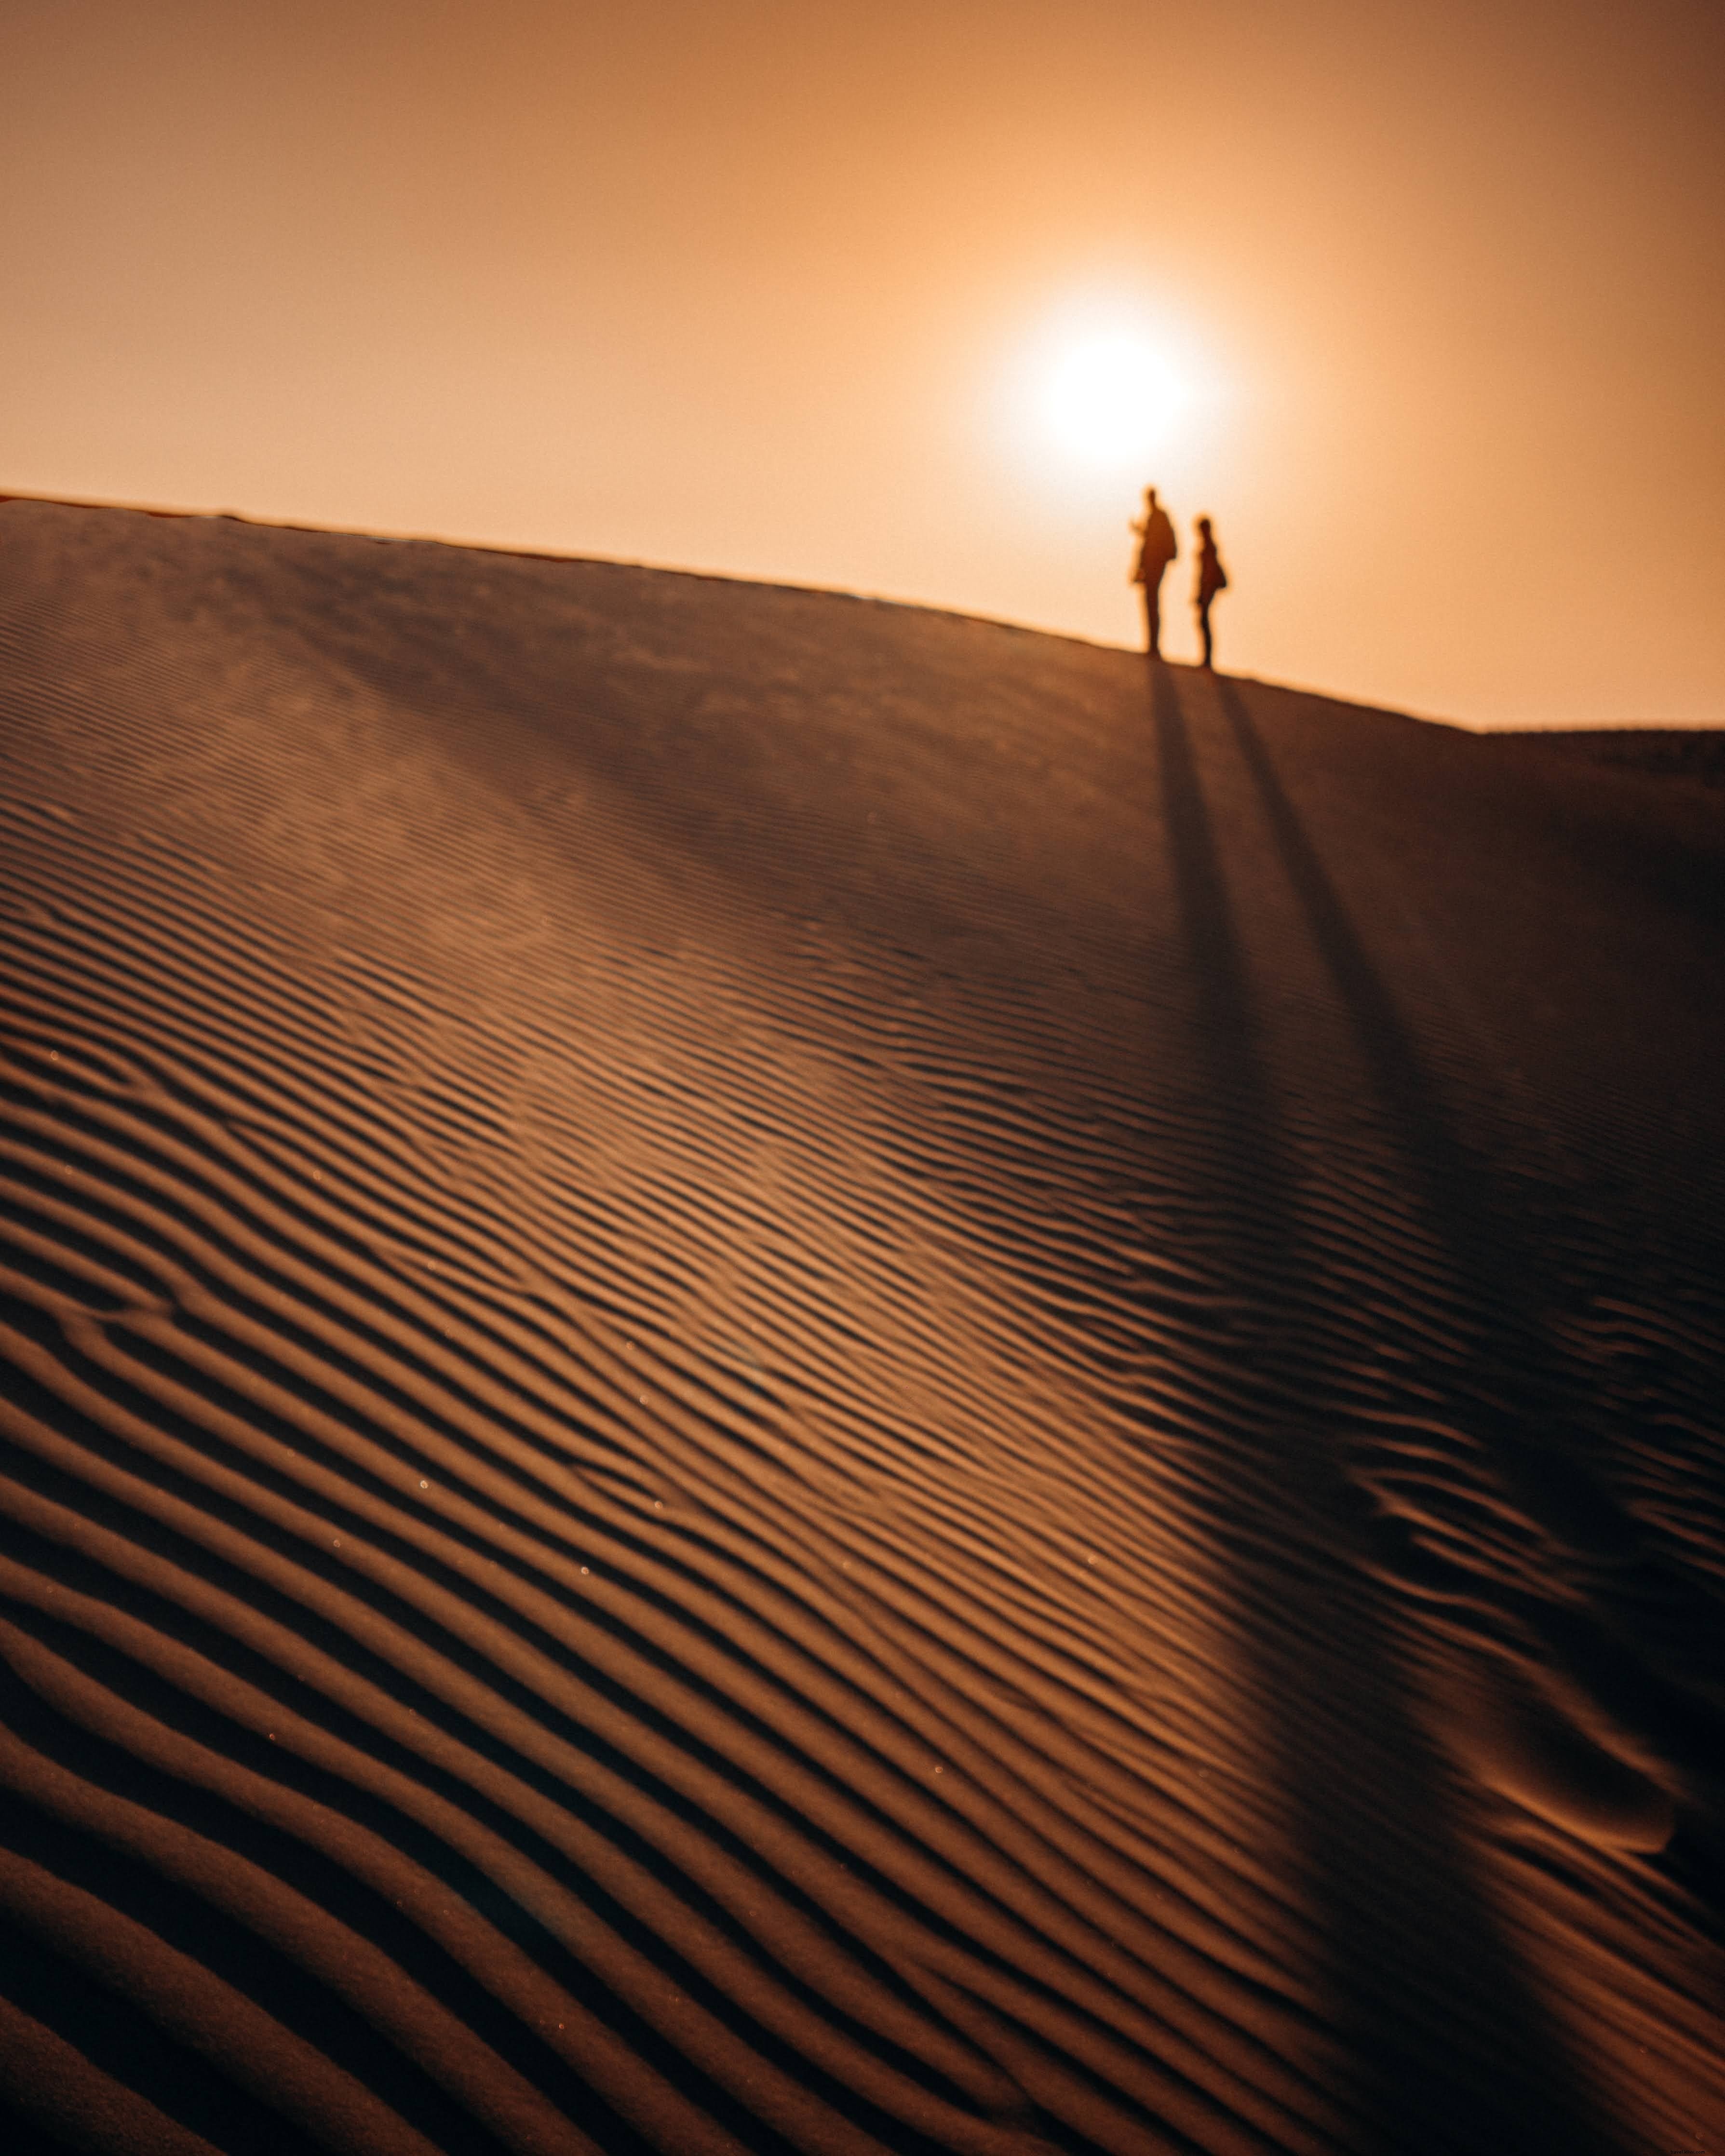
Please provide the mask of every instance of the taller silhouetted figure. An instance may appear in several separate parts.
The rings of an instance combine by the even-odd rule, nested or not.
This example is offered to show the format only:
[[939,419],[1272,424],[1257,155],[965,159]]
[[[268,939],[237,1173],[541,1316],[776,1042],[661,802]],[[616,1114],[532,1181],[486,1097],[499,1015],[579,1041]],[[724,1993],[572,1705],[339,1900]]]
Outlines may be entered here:
[[1213,665],[1213,643],[1209,617],[1211,604],[1215,596],[1228,586],[1229,579],[1217,549],[1209,517],[1200,517],[1195,525],[1199,536],[1198,574],[1194,596],[1202,650],[1202,666],[1208,670]]
[[1140,542],[1130,580],[1141,586],[1145,618],[1147,654],[1158,659],[1160,622],[1159,598],[1161,582],[1168,567],[1178,556],[1178,542],[1170,518],[1158,503],[1155,487],[1146,489],[1143,516],[1130,526]]

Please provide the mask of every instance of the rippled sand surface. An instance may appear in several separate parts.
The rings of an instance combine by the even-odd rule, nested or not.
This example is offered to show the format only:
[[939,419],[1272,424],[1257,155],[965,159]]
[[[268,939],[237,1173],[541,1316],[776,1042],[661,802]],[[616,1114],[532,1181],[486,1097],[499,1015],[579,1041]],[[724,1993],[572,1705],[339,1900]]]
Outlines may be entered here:
[[1522,755],[1394,716],[924,610],[626,567],[14,501],[0,514],[0,2064],[14,2148],[134,2152],[1635,2152],[1723,2148],[1721,1773],[1725,1709],[1725,822],[1702,782]]

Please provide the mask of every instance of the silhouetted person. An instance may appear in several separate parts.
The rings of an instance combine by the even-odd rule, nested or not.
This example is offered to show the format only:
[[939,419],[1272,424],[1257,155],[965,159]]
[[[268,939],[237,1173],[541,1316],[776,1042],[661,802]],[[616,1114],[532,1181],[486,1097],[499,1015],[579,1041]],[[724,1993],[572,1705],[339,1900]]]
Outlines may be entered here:
[[1202,650],[1202,666],[1208,670],[1213,665],[1213,643],[1209,617],[1211,604],[1215,596],[1228,586],[1229,579],[1217,550],[1209,518],[1199,517],[1196,527],[1199,536],[1198,574],[1194,596]]
[[1172,521],[1158,504],[1155,487],[1146,489],[1143,516],[1130,526],[1140,541],[1130,580],[1141,587],[1145,619],[1147,654],[1153,659],[1159,657],[1160,585],[1168,564],[1178,557],[1178,544]]

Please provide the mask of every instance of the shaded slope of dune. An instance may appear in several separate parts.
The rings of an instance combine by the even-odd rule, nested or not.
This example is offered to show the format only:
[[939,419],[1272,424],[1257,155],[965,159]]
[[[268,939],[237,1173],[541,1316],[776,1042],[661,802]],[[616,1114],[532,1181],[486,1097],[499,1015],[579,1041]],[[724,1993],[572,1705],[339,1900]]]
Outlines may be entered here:
[[1725,732],[1715,727],[1649,727],[1503,732],[1486,737],[1500,753],[1522,757],[1582,759],[1643,773],[1697,781],[1716,788],[1725,785]]
[[0,2090],[41,2146],[120,2151],[1644,2151],[1708,2147],[1725,2112],[1720,2001],[1725,1019],[1717,796],[1690,783],[1502,755],[1444,730],[982,623],[823,595],[598,565],[17,503],[0,507]]

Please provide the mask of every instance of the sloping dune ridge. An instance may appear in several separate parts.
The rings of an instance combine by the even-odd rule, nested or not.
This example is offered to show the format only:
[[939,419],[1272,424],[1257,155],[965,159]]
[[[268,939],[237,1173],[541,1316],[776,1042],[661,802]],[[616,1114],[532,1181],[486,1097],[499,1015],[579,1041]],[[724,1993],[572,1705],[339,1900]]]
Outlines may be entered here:
[[13,2150],[521,2154],[1336,2151],[1602,2155],[1725,2149],[1721,1735],[1725,1724],[1725,819],[1706,783],[1493,746],[1394,716],[932,611],[620,566],[15,501],[0,514],[0,2080]]

